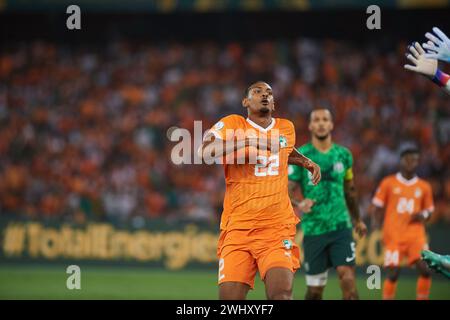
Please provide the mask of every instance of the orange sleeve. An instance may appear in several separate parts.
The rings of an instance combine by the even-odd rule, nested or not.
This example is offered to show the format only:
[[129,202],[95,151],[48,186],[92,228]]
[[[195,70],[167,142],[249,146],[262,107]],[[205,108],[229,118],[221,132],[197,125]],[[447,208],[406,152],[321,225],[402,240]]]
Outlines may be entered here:
[[[285,119],[280,119],[281,121],[285,121],[285,123],[283,125],[284,129],[284,133],[286,137],[287,141],[287,145],[286,146],[288,149],[288,154],[290,154],[293,150],[295,148],[296,136],[294,124],[289,120]],[[281,139],[280,142],[281,144]]]
[[389,180],[385,178],[386,179],[383,179],[376,191],[374,196],[371,203],[378,207],[384,207],[387,200],[388,191],[389,187]]
[[294,124],[290,121],[289,121],[291,128],[291,138],[292,140],[290,144],[289,142],[289,147],[295,148],[296,140],[296,135],[295,128]]
[[239,116],[235,115],[231,115],[221,119],[210,129],[209,129],[205,135],[203,140],[206,140],[211,134],[215,136],[217,138],[223,140],[229,140],[233,138],[234,134],[233,135],[234,130],[236,130],[238,126],[238,120]]
[[423,201],[423,206],[424,210],[429,210],[427,211],[433,212],[434,210],[434,204],[433,200],[432,189],[430,184],[426,183],[426,186]]

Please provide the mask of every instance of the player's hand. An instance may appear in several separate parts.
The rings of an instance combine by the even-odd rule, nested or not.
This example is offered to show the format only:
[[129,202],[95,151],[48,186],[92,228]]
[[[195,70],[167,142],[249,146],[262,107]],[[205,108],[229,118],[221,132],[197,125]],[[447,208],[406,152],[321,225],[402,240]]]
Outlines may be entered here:
[[302,200],[298,205],[299,210],[304,213],[308,213],[311,212],[311,208],[315,203],[315,201],[311,199],[305,198],[307,199]]
[[425,222],[426,219],[422,212],[417,213],[413,214],[412,214],[410,219],[410,223],[421,223]]
[[320,168],[317,164],[312,161],[308,161],[305,166],[305,167],[312,175],[311,180],[313,184],[313,185],[317,185],[320,182],[321,178],[321,172]]
[[424,75],[428,77],[433,78],[436,73],[438,67],[438,63],[436,59],[429,59],[425,57],[425,52],[419,43],[416,42],[408,47],[407,59],[412,63],[412,65],[408,64],[404,65],[405,69]]
[[360,236],[358,237],[364,237],[367,233],[367,227],[363,221],[359,220],[354,223],[354,228],[355,232]]
[[433,28],[434,34],[428,32],[424,35],[430,40],[428,42],[423,44],[423,48],[427,49],[429,51],[425,54],[425,58],[430,59],[437,59],[446,62],[450,62],[450,40],[439,28],[435,27]]

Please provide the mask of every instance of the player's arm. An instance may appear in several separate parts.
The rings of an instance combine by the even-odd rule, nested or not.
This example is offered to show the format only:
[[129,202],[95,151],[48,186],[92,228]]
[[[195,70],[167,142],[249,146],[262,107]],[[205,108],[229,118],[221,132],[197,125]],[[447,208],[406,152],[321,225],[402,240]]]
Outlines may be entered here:
[[360,217],[360,212],[358,202],[358,198],[356,189],[353,177],[352,168],[349,168],[346,173],[344,180],[344,192],[346,201],[350,214],[354,228],[358,235],[361,237],[365,236],[367,233],[367,228],[365,224]]
[[288,191],[292,206],[298,208],[301,212],[302,213],[308,213],[311,211],[311,207],[314,205],[315,201],[311,199],[305,198],[307,199],[298,200],[296,199],[295,194],[297,190],[297,189],[301,189],[298,183],[294,181],[290,180],[288,182]]
[[[302,191],[300,183],[304,174],[304,170],[300,167],[295,165],[289,165],[288,170],[288,190],[290,199],[293,207],[299,209],[301,213],[310,213],[311,209],[315,202],[314,200],[303,197]],[[300,193],[300,196],[297,194]]]
[[298,207],[301,201],[295,199],[295,194],[297,190],[299,187],[297,182],[290,180],[288,182],[288,191],[292,206],[294,207]]
[[379,229],[381,227],[383,219],[384,219],[384,208],[382,207],[380,207],[372,203],[372,204],[369,205],[368,210],[368,214],[371,219],[371,224],[372,228],[377,229]]
[[438,69],[438,63],[436,59],[427,58],[424,50],[418,42],[415,42],[414,44],[408,47],[407,59],[412,63],[412,65],[408,64],[403,66],[405,69],[424,75],[446,91],[446,92],[450,94],[450,75],[447,74]]
[[238,140],[236,138],[231,142],[217,138],[212,134],[206,136],[202,144],[198,150],[198,156],[208,162],[220,157],[223,157],[229,154],[237,151],[248,146],[248,139]]
[[384,208],[388,197],[387,196],[389,192],[389,183],[387,179],[383,179],[377,189],[373,198],[372,197],[372,202],[368,209],[368,213],[371,218],[371,223],[373,228],[379,229],[381,226],[384,219]]
[[293,148],[293,150],[289,156],[288,159],[288,164],[296,165],[304,168],[311,172],[312,176],[312,180],[311,180],[314,185],[316,185],[320,182],[321,178],[321,174],[320,167],[315,163],[311,160],[302,154],[295,148]]
[[427,222],[430,218],[431,216],[431,212],[428,210],[422,210],[421,212],[415,213],[411,215],[410,223],[417,223],[415,222],[423,223]]
[[264,150],[268,150],[271,148],[270,141],[271,140],[265,141],[256,137],[247,137],[239,139],[238,137],[234,136],[230,140],[226,140],[222,139],[211,132],[205,136],[205,137],[201,145],[198,150],[198,154],[199,158],[203,159],[208,163],[213,161],[214,159],[223,157],[230,154],[246,148],[252,146]]
[[416,222],[423,223],[427,222],[430,218],[434,209],[434,205],[431,186],[429,185],[428,184],[424,191],[424,196],[422,201],[424,209],[417,213],[412,214],[410,222],[412,223]]

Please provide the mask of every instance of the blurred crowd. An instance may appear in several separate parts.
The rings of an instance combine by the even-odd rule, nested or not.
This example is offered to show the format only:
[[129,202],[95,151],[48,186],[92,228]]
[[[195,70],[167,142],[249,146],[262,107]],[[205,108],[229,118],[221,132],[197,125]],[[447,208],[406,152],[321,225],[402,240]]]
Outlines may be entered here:
[[0,53],[0,214],[14,214],[30,218],[53,217],[81,223],[87,220],[130,222],[138,223],[147,218],[161,217],[170,221],[187,220],[206,221],[214,225],[220,216],[225,185],[221,166],[191,165],[175,165],[169,159],[174,144],[167,137],[167,130],[175,125],[193,132],[194,120],[202,120],[204,131],[223,116],[233,113],[246,114],[241,102],[244,90],[252,81],[263,80],[272,84],[277,108],[275,116],[290,118],[296,125],[298,146],[308,141],[307,123],[309,112],[316,106],[327,106],[334,112],[335,121],[334,140],[353,151],[355,176],[363,216],[380,178],[397,170],[399,149],[403,143],[414,142],[420,146],[423,154],[419,174],[432,184],[436,208],[432,222],[450,220],[450,99],[429,80],[403,70],[405,42],[388,52],[379,52],[375,47],[330,40],[299,39],[295,41],[273,41],[249,43],[233,43],[149,44],[122,42],[112,42],[104,46],[77,46],[40,42],[16,44]]

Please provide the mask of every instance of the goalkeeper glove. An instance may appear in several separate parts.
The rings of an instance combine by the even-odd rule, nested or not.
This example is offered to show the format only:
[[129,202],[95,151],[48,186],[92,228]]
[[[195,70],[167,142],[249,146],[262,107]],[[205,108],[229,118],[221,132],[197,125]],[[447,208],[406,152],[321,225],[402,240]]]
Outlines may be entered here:
[[429,51],[425,55],[426,58],[431,59],[437,59],[446,62],[450,62],[450,39],[438,28],[434,26],[433,30],[435,34],[427,32],[425,35],[429,40],[428,42],[423,44],[423,47]]

